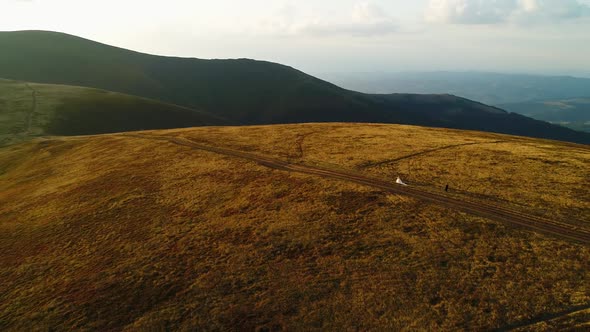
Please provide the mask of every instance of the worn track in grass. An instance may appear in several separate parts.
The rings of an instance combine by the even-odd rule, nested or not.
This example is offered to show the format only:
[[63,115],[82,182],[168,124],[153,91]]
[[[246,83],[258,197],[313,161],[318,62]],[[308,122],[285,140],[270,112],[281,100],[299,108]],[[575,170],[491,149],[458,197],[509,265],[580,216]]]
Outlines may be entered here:
[[30,84],[26,83],[25,82],[26,87],[31,91],[32,105],[30,109],[27,113],[26,124],[26,128],[24,132],[24,134],[30,134],[31,132],[32,122],[35,111],[36,113],[37,105],[37,92]]
[[240,158],[256,162],[264,166],[280,170],[295,172],[351,182],[376,188],[396,194],[405,195],[467,213],[492,220],[523,227],[542,233],[553,235],[558,237],[583,243],[590,244],[590,230],[585,229],[569,224],[551,220],[519,211],[512,208],[498,205],[455,198],[409,186],[402,186],[377,178],[368,176],[350,171],[337,170],[314,166],[292,163],[271,157],[203,144],[186,138],[171,136],[163,136],[139,134],[121,134],[125,136],[136,137],[145,139],[160,140],[183,146],[224,155]]

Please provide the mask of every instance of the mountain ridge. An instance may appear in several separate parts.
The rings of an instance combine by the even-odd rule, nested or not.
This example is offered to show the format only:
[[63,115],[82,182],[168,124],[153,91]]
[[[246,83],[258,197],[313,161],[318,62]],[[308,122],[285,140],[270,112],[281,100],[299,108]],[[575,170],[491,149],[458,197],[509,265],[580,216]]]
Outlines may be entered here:
[[450,95],[382,95],[366,94],[345,89],[285,65],[249,59],[213,60],[150,55],[109,45],[70,35],[43,31],[0,32],[0,45],[4,49],[0,56],[0,77],[34,82],[92,87],[144,97],[208,112],[238,124],[273,124],[315,122],[356,122],[393,123],[477,130],[570,141],[590,144],[590,135],[506,113],[498,113],[498,109]]

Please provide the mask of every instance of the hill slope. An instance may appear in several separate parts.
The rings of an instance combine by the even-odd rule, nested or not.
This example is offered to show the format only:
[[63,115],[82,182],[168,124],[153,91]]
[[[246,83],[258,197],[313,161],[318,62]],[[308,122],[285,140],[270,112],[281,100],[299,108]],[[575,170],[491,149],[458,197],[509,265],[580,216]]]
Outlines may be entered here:
[[206,113],[157,101],[123,94],[88,88],[59,85],[37,84],[0,79],[0,146],[40,135],[83,135],[120,132],[147,129],[162,129],[227,124],[228,122]]
[[0,77],[4,77],[28,81],[89,86],[151,98],[206,111],[242,124],[262,124],[341,121],[350,122],[370,122],[415,124],[490,131],[590,143],[590,135],[512,115],[484,105],[448,95],[414,96],[401,99],[385,95],[370,95],[346,90],[286,66],[272,63],[244,59],[234,60],[207,60],[165,57],[143,54],[109,46],[72,36],[53,32],[23,31],[23,32],[0,32]]
[[496,106],[500,105],[551,99],[555,100],[568,99],[584,96],[590,96],[590,79],[566,76],[550,76],[477,72],[402,72],[398,73],[351,73],[347,74],[327,73],[322,76],[341,86],[360,91],[370,93],[410,92],[428,94],[449,93]]
[[567,99],[548,100],[513,103],[501,105],[503,108],[541,120],[559,124],[577,130],[590,132],[590,98],[573,98]]
[[586,324],[589,311],[590,246],[474,216],[406,196],[344,181],[270,168],[248,160],[177,145],[161,139],[165,135],[307,165],[348,170],[392,180],[399,175],[413,187],[443,193],[444,184],[450,184],[449,196],[477,202],[490,202],[525,213],[539,215],[583,229],[590,229],[587,166],[590,154],[585,146],[501,135],[394,125],[313,124],[307,125],[202,128],[146,132],[147,139],[121,134],[90,137],[41,139],[0,149],[0,330],[260,330],[494,330],[520,326],[528,330],[564,330]]

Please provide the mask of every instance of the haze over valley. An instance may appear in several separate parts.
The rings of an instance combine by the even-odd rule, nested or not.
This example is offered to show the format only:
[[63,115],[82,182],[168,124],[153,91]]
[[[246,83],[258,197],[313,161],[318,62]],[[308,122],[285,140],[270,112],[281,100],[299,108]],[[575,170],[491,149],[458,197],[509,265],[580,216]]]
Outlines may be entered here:
[[480,72],[401,72],[397,73],[325,73],[320,76],[348,89],[371,93],[409,92],[431,94],[448,93],[478,101],[540,120],[558,124],[578,130],[588,131],[590,127],[590,110],[587,105],[590,98],[590,78],[566,76],[556,76],[490,73]]

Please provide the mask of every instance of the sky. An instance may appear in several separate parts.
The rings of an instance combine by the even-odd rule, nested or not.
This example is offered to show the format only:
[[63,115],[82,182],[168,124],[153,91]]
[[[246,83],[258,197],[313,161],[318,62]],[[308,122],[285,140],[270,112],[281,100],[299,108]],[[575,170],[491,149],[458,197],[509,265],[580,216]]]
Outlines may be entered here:
[[103,0],[99,1],[65,0],[0,0],[0,30],[48,30],[64,32],[113,45],[153,54],[205,58],[251,58],[283,63],[313,74],[333,72],[385,72],[408,71],[487,71],[590,76],[590,0],[290,0]]

